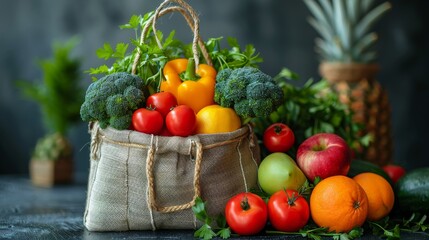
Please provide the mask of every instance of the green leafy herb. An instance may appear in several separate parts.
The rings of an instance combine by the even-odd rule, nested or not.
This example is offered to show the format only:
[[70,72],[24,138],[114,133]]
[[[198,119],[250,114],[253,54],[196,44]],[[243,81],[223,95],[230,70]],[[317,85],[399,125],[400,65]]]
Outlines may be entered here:
[[65,135],[67,131],[72,124],[80,121],[80,107],[83,101],[84,91],[80,86],[80,71],[81,59],[71,57],[71,52],[77,43],[77,39],[74,38],[64,44],[54,44],[53,51],[53,55],[52,59],[46,59],[39,61],[40,67],[43,72],[43,79],[39,82],[33,82],[25,80],[15,82],[24,95],[39,104],[44,118],[44,123],[47,129],[52,133],[56,132]]
[[324,132],[335,133],[344,138],[352,148],[359,146],[367,146],[370,139],[370,135],[364,136],[359,136],[359,131],[363,129],[363,126],[352,121],[352,114],[348,111],[346,106],[340,102],[337,95],[330,90],[329,85],[326,81],[322,80],[316,83],[309,79],[302,87],[298,87],[290,82],[299,78],[298,75],[287,69],[283,69],[275,78],[278,84],[283,90],[285,98],[283,106],[281,106],[267,118],[254,119],[255,131],[260,140],[264,131],[271,123],[281,122],[286,124],[294,130],[296,140],[294,146],[288,153],[294,158],[298,146],[307,138],[317,133]]
[[427,215],[423,215],[414,213],[407,219],[392,219],[388,216],[378,221],[368,221],[368,225],[374,235],[382,237],[386,237],[388,239],[401,239],[401,232],[429,232],[429,223],[426,222],[427,218]]
[[337,240],[342,240],[355,239],[362,236],[363,234],[363,229],[359,227],[360,228],[355,228],[350,231],[351,232],[345,233],[339,233],[329,232],[327,228],[319,227],[313,224],[308,224],[302,229],[297,232],[291,232],[273,231],[269,230],[265,232],[268,234],[279,235],[299,235],[303,237],[310,238],[308,239],[320,240],[325,237],[332,237],[332,239]]
[[369,225],[372,230],[372,232],[374,235],[386,237],[389,239],[400,239],[400,229],[398,224],[394,224],[393,228],[389,226],[390,224],[387,217],[377,222],[368,222]]
[[204,224],[203,226],[196,231],[195,230],[194,237],[205,239],[211,239],[217,236],[216,235],[216,234],[208,224]]
[[205,239],[211,239],[218,236],[224,239],[230,238],[231,233],[230,229],[227,225],[225,218],[221,215],[216,218],[216,222],[218,228],[214,229],[211,226],[213,219],[207,214],[205,204],[201,198],[197,198],[194,205],[192,209],[195,215],[198,220],[204,223],[202,227],[197,230],[194,234],[194,237]]
[[249,44],[245,46],[244,50],[242,49],[237,40],[237,39],[230,37],[226,40],[231,48],[230,49],[222,48],[220,47],[223,37],[217,38],[211,38],[206,42],[206,46],[215,68],[219,71],[223,69],[228,68],[234,69],[239,68],[246,66],[255,67],[257,68],[259,63],[261,63],[263,60],[256,51],[253,45]]
[[156,36],[163,42],[161,48],[156,42],[154,34],[150,34],[152,29],[150,28],[144,43],[140,43],[139,34],[148,22],[153,13],[153,11],[142,16],[133,15],[130,19],[128,23],[120,26],[121,29],[129,29],[134,30],[135,36],[130,41],[134,47],[132,51],[129,51],[129,43],[117,43],[114,48],[109,43],[105,43],[102,48],[98,49],[96,53],[99,58],[106,60],[115,59],[111,67],[104,64],[95,68],[91,68],[88,72],[93,75],[98,74],[109,74],[117,72],[130,72],[135,58],[138,51],[140,51],[140,60],[137,66],[137,74],[146,81],[147,86],[154,91],[158,88],[159,83],[162,78],[162,69],[167,61],[183,56],[183,52],[184,45],[179,41],[174,38],[176,32],[172,31],[164,41],[163,37],[163,33],[159,31],[156,32]]
[[[134,60],[138,51],[140,51],[140,58],[136,70],[136,74],[146,81],[146,84],[151,92],[157,91],[159,87],[159,83],[163,79],[162,70],[167,61],[178,58],[189,58],[193,56],[191,44],[184,44],[175,38],[175,30],[171,31],[165,39],[164,34],[160,31],[153,33],[151,26],[145,38],[144,44],[140,42],[140,33],[147,24],[154,13],[150,12],[142,16],[133,15],[127,23],[120,26],[120,29],[134,30],[134,35],[130,42],[134,48],[130,51],[130,44],[121,42],[114,45],[106,43],[96,51],[97,56],[104,60],[114,60],[111,66],[104,64],[98,67],[90,68],[87,72],[92,75],[107,74],[118,72],[131,72]],[[222,37],[217,38],[210,38],[205,44],[214,66],[217,71],[224,68],[237,68],[245,66],[255,66],[262,61],[252,44],[247,45],[242,49],[235,38],[228,38],[230,49],[222,49],[220,45]],[[162,46],[159,46],[155,38],[155,34],[161,42]],[[200,62],[204,63],[205,59],[200,55]],[[93,81],[98,80],[94,76]]]

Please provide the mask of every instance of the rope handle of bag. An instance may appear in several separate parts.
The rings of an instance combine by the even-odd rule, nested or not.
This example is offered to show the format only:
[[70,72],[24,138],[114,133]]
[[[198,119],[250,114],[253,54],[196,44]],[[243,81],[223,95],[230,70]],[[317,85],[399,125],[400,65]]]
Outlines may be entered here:
[[195,150],[195,161],[193,179],[193,184],[194,194],[191,201],[183,204],[168,206],[158,206],[156,198],[156,191],[154,171],[155,161],[155,149],[153,146],[149,148],[146,161],[146,174],[148,185],[148,196],[147,201],[149,206],[156,211],[165,213],[174,212],[182,210],[188,209],[195,205],[195,200],[200,196],[201,192],[200,182],[201,168],[203,156],[203,148],[201,143],[193,140],[191,140],[191,148]]
[[[144,44],[146,38],[151,26],[153,31],[155,39],[159,47],[162,48],[162,44],[158,37],[156,33],[156,23],[159,18],[164,15],[173,12],[179,12],[185,19],[188,25],[193,32],[193,36],[192,47],[193,57],[195,61],[196,68],[198,68],[199,62],[199,54],[198,45],[207,64],[211,66],[213,65],[210,57],[204,43],[201,38],[199,32],[199,19],[195,11],[189,4],[182,0],[165,0],[156,10],[154,14],[150,17],[148,21],[144,27],[140,36],[140,43]],[[132,69],[132,74],[136,74],[138,66],[141,56],[141,49],[137,47],[137,52],[133,62]],[[166,6],[171,3],[175,3],[180,6]]]

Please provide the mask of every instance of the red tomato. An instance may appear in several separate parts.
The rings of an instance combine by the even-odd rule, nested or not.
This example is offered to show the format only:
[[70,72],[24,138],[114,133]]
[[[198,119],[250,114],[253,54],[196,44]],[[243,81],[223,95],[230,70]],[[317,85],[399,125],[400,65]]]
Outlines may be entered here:
[[173,136],[165,126],[164,126],[160,132],[159,133],[160,136]]
[[265,131],[263,135],[263,142],[265,147],[271,152],[285,152],[289,150],[293,145],[295,141],[295,137],[293,132],[286,124],[280,123],[275,123],[271,125],[265,130]]
[[192,108],[188,106],[184,105],[179,105],[172,110],[168,113],[165,120],[166,122],[166,126],[168,130],[172,135],[185,137],[193,134],[196,127],[196,115]]
[[157,134],[162,130],[164,122],[163,118],[160,112],[157,111],[144,108],[140,108],[135,111],[134,112],[132,116],[132,125],[134,130],[145,133],[150,134]]
[[392,164],[389,164],[382,167],[383,169],[389,176],[392,180],[393,183],[396,183],[400,178],[406,174],[406,170],[401,166]]
[[306,225],[310,217],[310,213],[309,206],[305,198],[300,195],[297,191],[293,190],[280,190],[273,194],[270,198],[268,202],[268,213],[269,219],[274,228],[280,231],[291,232],[295,232],[299,230]]
[[225,209],[225,217],[228,224],[231,229],[236,233],[240,235],[253,235],[258,233],[265,227],[267,220],[268,215],[267,210],[267,206],[263,199],[257,195],[252,193],[240,193],[231,198],[227,203]]
[[176,99],[174,95],[172,93],[168,92],[160,92],[151,95],[147,98],[146,103],[146,107],[152,109],[159,111],[162,115],[164,118],[168,113],[168,112],[178,104]]

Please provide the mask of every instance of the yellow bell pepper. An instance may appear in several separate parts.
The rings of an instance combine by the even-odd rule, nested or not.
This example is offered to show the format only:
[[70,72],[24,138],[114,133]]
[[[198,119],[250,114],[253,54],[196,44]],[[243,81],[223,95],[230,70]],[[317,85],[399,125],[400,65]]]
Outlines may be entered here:
[[[214,104],[214,91],[216,80],[216,70],[211,66],[204,64],[199,64],[198,68],[195,72],[195,63],[193,59],[188,61],[188,59],[175,59],[166,63],[163,70],[165,80],[161,82],[160,90],[170,92],[176,97],[179,105],[186,105],[192,108],[196,114],[197,112],[204,107],[209,105]],[[196,72],[198,76],[194,76]]]
[[241,119],[232,108],[228,108],[218,105],[214,104],[214,105],[207,106],[201,109],[197,114],[197,119],[196,134],[205,134],[222,133],[235,131],[241,127]]

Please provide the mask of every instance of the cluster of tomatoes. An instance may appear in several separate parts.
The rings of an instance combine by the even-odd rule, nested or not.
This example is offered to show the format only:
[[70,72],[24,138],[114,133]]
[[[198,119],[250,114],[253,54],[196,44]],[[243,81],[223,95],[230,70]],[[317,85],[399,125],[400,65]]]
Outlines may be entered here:
[[132,129],[144,133],[165,136],[178,136],[185,137],[193,134],[196,127],[196,115],[193,109],[186,105],[179,105],[174,95],[169,92],[158,92],[160,93],[155,93],[149,96],[146,101],[146,107],[135,110],[132,117]]
[[[308,202],[298,191],[290,189],[286,189],[278,191],[271,195],[267,203],[258,195],[251,193],[241,193],[234,196],[227,202],[225,210],[225,218],[230,228],[236,233],[242,235],[251,235],[259,233],[266,225],[268,221],[271,223],[272,227],[279,231],[292,232],[297,231],[306,225],[310,217],[310,211]],[[271,152],[286,152],[294,146],[295,139],[294,132],[286,125],[279,122],[268,127],[265,131],[263,137],[264,146]]]
[[234,196],[227,202],[225,210],[225,218],[230,228],[236,233],[240,235],[253,235],[259,233],[266,225],[268,220],[274,228],[280,231],[289,232],[293,232],[297,231],[306,225],[310,217],[310,210],[306,199],[294,190],[281,190],[270,196],[268,203],[267,203],[259,196],[253,193],[241,193]]

